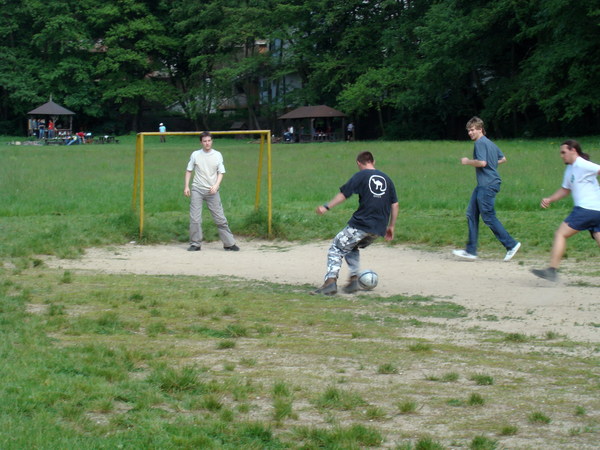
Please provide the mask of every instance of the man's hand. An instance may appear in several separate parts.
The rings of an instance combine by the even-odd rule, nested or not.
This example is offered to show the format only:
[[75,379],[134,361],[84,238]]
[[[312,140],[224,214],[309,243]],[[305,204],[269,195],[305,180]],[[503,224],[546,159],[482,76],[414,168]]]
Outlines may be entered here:
[[549,207],[551,203],[550,198],[543,198],[541,201],[540,206],[545,209]]

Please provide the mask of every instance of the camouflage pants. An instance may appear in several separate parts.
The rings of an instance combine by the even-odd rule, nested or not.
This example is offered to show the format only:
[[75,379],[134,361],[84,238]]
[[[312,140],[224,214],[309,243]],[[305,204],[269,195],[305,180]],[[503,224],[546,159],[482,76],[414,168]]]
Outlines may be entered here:
[[327,273],[324,279],[331,278],[338,278],[341,267],[342,260],[345,259],[349,267],[350,276],[358,275],[360,271],[360,256],[359,249],[364,248],[371,244],[378,236],[358,229],[347,226],[337,234],[333,240],[328,252],[327,263]]

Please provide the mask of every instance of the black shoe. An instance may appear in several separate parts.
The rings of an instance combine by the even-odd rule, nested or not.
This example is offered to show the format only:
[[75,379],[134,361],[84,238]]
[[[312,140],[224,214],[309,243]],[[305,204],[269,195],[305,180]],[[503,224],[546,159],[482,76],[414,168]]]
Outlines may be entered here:
[[226,247],[224,247],[224,250],[227,251],[238,251],[241,249],[236,245],[234,243],[234,245]]
[[187,251],[200,251],[202,247],[194,245],[190,245],[190,247],[188,247]]
[[549,267],[550,268],[542,269],[531,269],[531,272],[538,277],[545,279],[549,281],[553,281],[553,282],[557,281],[557,272],[555,268]]

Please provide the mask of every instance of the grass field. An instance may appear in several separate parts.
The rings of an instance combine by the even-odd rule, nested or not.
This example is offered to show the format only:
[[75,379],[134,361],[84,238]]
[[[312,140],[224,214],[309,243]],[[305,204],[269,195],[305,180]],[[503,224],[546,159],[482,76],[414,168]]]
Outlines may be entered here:
[[[123,243],[138,238],[137,217],[131,212],[134,136],[125,136],[118,144],[60,147],[13,146],[0,141],[0,261],[0,448],[252,448],[349,448],[442,449],[544,448],[592,449],[600,439],[600,402],[599,343],[576,342],[550,330],[541,336],[474,329],[458,334],[454,324],[470,312],[449,300],[419,297],[314,298],[296,286],[179,276],[106,275],[63,271],[45,267],[41,254],[75,257],[88,247]],[[462,246],[466,236],[464,211],[475,181],[473,169],[461,166],[458,159],[471,153],[473,144],[465,142],[367,142],[273,146],[275,237],[288,240],[330,239],[346,221],[355,206],[354,198],[322,218],[314,214],[315,206],[330,199],[355,169],[354,156],[363,148],[374,152],[378,166],[396,180],[401,208],[395,242],[426,248]],[[500,169],[505,183],[497,201],[498,214],[512,234],[524,243],[524,253],[546,259],[554,230],[571,208],[570,199],[543,212],[538,201],[560,186],[563,168],[557,154],[561,139],[498,142],[510,161]],[[197,139],[170,136],[165,144],[146,139],[146,242],[187,241],[187,202],[182,193],[185,166],[191,151],[199,147]],[[244,140],[217,139],[214,147],[223,152],[228,173],[221,187],[225,210],[235,235],[266,237],[265,211],[253,212],[258,145]],[[598,261],[598,247],[583,233],[569,241],[569,259]],[[504,252],[486,229],[482,229],[481,256],[498,257]],[[600,160],[599,140],[582,139],[584,149]],[[206,234],[216,240],[216,230],[207,219]]]

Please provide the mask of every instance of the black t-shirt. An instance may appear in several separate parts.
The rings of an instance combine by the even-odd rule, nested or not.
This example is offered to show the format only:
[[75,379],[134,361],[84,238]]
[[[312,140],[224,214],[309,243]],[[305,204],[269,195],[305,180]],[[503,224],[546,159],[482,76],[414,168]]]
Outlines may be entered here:
[[384,236],[388,225],[391,209],[391,205],[398,201],[394,184],[386,174],[378,170],[366,169],[358,172],[347,181],[344,185],[340,187],[340,192],[347,198],[354,194],[359,194],[359,207],[354,213],[348,223],[348,225],[366,232]]

